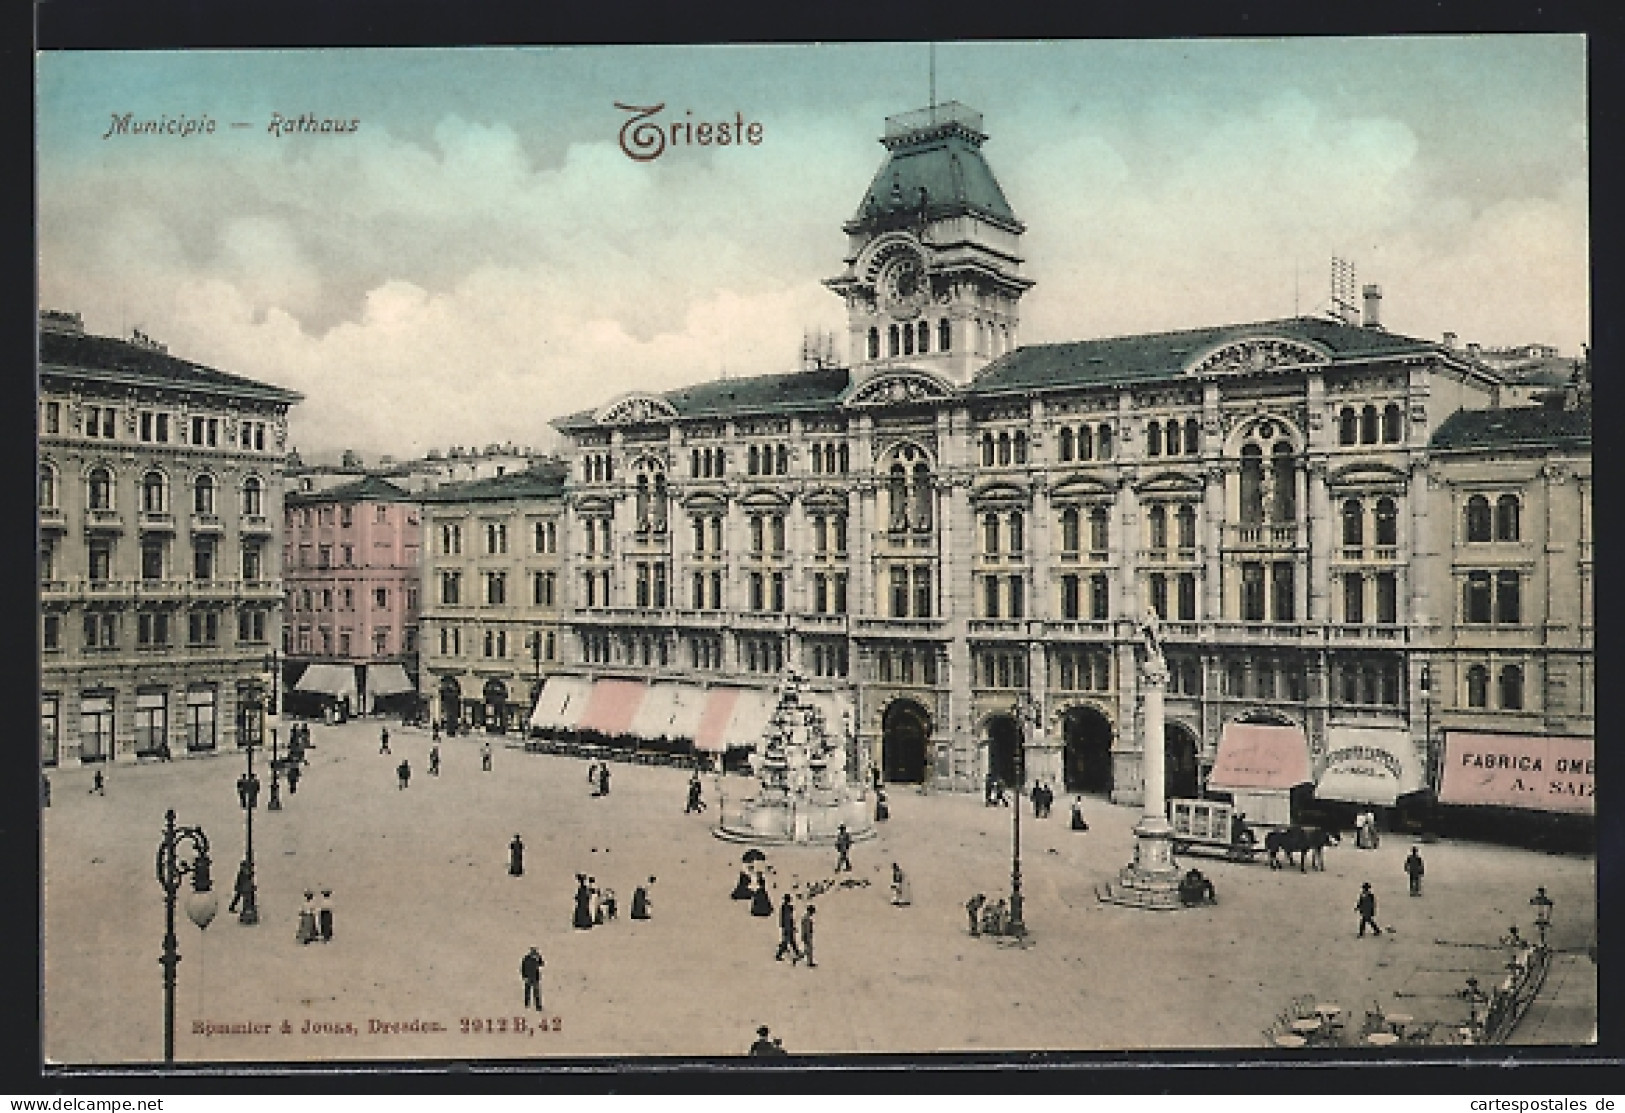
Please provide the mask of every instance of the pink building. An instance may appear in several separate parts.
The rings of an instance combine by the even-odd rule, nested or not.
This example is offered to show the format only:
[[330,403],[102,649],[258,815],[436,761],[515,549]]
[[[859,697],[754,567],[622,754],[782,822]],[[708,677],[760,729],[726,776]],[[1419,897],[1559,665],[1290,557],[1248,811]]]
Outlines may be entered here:
[[285,501],[285,581],[289,598],[282,645],[288,660],[288,707],[293,713],[327,711],[355,714],[387,709],[403,709],[415,702],[422,512],[410,493],[381,478],[370,476],[316,493],[290,492]]

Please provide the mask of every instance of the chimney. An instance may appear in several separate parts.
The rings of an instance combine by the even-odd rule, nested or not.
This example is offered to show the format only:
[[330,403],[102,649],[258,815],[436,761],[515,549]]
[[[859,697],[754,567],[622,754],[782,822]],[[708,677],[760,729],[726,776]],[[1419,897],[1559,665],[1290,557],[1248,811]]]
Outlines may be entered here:
[[1457,332],[1449,331],[1443,332],[1443,344],[1446,349],[1454,350],[1457,344],[1458,338]]
[[1379,286],[1375,284],[1365,284],[1362,289],[1364,308],[1364,327],[1370,329],[1381,329],[1380,316],[1381,291]]

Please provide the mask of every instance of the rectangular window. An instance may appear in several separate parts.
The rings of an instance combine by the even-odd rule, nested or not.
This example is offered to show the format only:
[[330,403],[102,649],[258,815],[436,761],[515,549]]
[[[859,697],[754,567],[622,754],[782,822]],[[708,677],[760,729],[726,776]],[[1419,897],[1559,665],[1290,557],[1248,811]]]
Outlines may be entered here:
[[1096,621],[1102,621],[1108,619],[1110,610],[1109,603],[1109,577],[1103,573],[1097,573],[1090,576],[1091,594],[1091,618]]
[[814,612],[819,614],[826,613],[828,609],[828,578],[825,574],[819,573],[814,575],[813,608]]
[[762,573],[753,571],[750,575],[750,610],[759,611],[764,608],[764,578]]
[[262,579],[262,551],[260,546],[256,544],[247,544],[242,551],[242,579],[252,583]]
[[1376,575],[1377,606],[1376,621],[1381,624],[1395,624],[1397,620],[1397,576],[1391,572],[1381,572]]
[[985,576],[983,582],[984,606],[984,617],[995,619],[999,617],[999,581],[997,576]]
[[901,567],[892,567],[890,571],[891,605],[891,617],[908,617],[908,570]]
[[653,577],[654,593],[653,606],[659,609],[664,609],[667,605],[667,569],[665,564],[657,562],[653,567]]
[[332,545],[320,545],[318,549],[317,567],[321,569],[326,569],[331,567],[332,559]]
[[1013,619],[1020,619],[1024,617],[1025,605],[1024,579],[1020,576],[1012,576],[1009,580],[1009,616]]
[[505,573],[486,573],[486,603],[492,605],[505,605]]
[[374,642],[373,651],[375,656],[383,656],[387,654],[388,650],[390,631],[388,627],[380,627],[374,630]]
[[636,606],[643,608],[649,607],[651,591],[650,567],[647,562],[640,562],[636,564],[635,595]]
[[1242,568],[1242,618],[1246,621],[1261,621],[1265,620],[1264,567],[1262,563],[1254,562],[1245,562]]
[[834,575],[834,596],[833,611],[838,614],[845,614],[848,610],[848,578],[846,574],[841,573]]
[[694,572],[692,578],[692,609],[701,610],[705,609],[705,574],[701,572]]
[[1081,615],[1080,604],[1080,581],[1078,575],[1066,575],[1061,578],[1061,614],[1063,619],[1074,620],[1079,619]]
[[1359,573],[1345,573],[1343,576],[1344,622],[1348,624],[1359,624],[1364,622],[1364,576]]
[[1194,621],[1196,617],[1196,577],[1194,573],[1179,573],[1178,580],[1178,617],[1180,621]]
[[930,617],[933,612],[932,576],[929,566],[919,566],[914,569],[914,616],[920,618]]
[[1294,566],[1289,562],[1275,562],[1271,567],[1272,590],[1272,605],[1274,620],[1280,622],[1293,621],[1295,612],[1294,593]]
[[374,589],[373,595],[375,608],[383,609],[387,607],[388,589],[381,587]]
[[1496,574],[1495,597],[1497,623],[1515,625],[1521,622],[1520,581],[1519,573],[1515,571],[1501,571]]
[[215,550],[212,541],[200,540],[194,543],[194,559],[193,578],[197,581],[208,581],[214,579],[215,563]]
[[776,612],[783,612],[786,606],[785,577],[783,572],[775,571],[772,575],[771,585],[772,589],[772,610]]
[[61,619],[59,615],[52,614],[43,616],[42,647],[46,650],[57,650],[61,648]]
[[157,581],[163,579],[164,573],[164,543],[155,541],[143,541],[141,555],[142,577],[145,581]]
[[844,514],[834,517],[834,550],[839,555],[844,555],[847,551],[848,546],[847,539],[847,519]]
[[59,402],[51,401],[45,403],[44,412],[44,432],[51,435],[56,435],[60,433],[60,423],[61,407]]
[[1492,617],[1491,594],[1491,575],[1487,572],[1470,572],[1466,579],[1464,601],[1464,621],[1468,623],[1489,623]]
[[1168,604],[1167,577],[1162,573],[1152,573],[1149,578],[1150,607],[1160,619],[1165,620],[1169,617]]
[[441,599],[443,605],[456,605],[460,603],[460,573],[452,572],[443,572],[441,578]]
[[91,540],[88,549],[88,568],[90,580],[94,582],[104,582],[110,579],[112,551],[112,542],[107,540]]

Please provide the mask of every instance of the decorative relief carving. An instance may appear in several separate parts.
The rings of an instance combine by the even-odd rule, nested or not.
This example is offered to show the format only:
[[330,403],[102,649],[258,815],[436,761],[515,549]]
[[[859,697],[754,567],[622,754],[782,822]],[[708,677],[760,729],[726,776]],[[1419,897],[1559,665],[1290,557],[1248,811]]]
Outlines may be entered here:
[[1564,483],[1572,477],[1572,471],[1568,465],[1560,462],[1550,462],[1542,466],[1541,473],[1544,478],[1553,483]]
[[735,423],[735,433],[740,436],[786,435],[790,430],[788,418],[762,418],[753,420],[742,420]]
[[1330,360],[1323,352],[1303,342],[1282,338],[1256,338],[1225,344],[1202,358],[1188,369],[1189,374],[1203,376],[1245,374],[1308,366],[1329,364]]
[[849,407],[878,407],[943,400],[950,396],[942,385],[926,375],[895,372],[881,375],[858,387],[843,403]]
[[670,420],[677,418],[676,409],[667,401],[650,395],[635,395],[611,403],[596,415],[595,420],[602,425],[628,425]]

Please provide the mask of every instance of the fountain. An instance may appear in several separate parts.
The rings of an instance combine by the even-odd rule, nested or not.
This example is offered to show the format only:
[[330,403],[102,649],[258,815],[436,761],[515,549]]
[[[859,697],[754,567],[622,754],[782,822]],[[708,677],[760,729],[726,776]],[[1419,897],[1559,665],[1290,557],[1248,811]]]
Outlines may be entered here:
[[873,837],[872,805],[863,789],[848,782],[846,739],[829,737],[821,710],[801,698],[805,685],[797,673],[786,673],[780,687],[777,704],[752,755],[752,771],[760,782],[756,795],[732,807],[724,800],[714,835],[725,840],[769,844],[832,844],[842,823],[855,841]]

